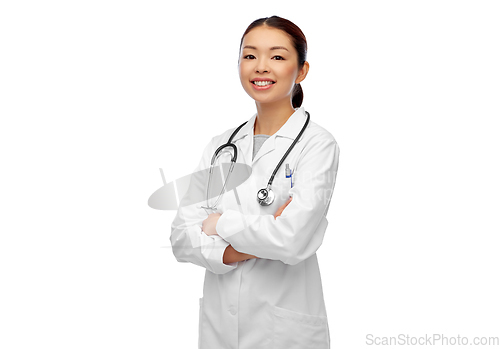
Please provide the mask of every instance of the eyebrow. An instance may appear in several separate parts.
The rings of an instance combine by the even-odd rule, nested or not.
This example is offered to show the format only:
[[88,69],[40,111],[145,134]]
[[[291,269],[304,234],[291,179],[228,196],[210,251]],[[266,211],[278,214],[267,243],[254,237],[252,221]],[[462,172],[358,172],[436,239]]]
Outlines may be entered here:
[[[282,49],[287,51],[289,50],[285,47],[281,46],[274,46],[269,49],[271,50],[275,50]],[[257,48],[255,46],[247,45],[243,47],[243,49],[247,48],[248,49],[252,49],[257,50]]]

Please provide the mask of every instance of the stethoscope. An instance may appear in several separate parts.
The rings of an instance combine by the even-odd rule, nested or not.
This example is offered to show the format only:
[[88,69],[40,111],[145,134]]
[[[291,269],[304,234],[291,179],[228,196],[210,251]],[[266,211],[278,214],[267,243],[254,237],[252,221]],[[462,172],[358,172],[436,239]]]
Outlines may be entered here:
[[[220,146],[215,152],[211,160],[207,188],[207,194],[206,198],[207,206],[202,206],[202,208],[215,210],[218,203],[225,189],[227,181],[237,159],[237,149],[236,145],[232,143],[232,140],[238,132],[247,122],[244,122],[232,133],[227,143]],[[216,159],[222,150],[227,147],[231,147],[233,150],[230,167],[221,191],[218,198],[212,207],[208,203],[209,193],[214,164]],[[306,110],[307,117],[306,122],[297,136],[274,170],[269,180],[266,188],[260,189],[257,193],[257,200],[260,205],[265,206],[271,205],[274,201],[275,195],[271,188],[273,180],[278,170],[305,130],[310,120],[310,115]]]

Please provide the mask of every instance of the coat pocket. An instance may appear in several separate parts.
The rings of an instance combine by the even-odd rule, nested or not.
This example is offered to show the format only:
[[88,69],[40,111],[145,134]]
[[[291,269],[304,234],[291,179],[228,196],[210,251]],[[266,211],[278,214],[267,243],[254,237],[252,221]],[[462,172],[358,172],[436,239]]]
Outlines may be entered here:
[[305,314],[274,306],[272,307],[273,325],[273,349],[303,349],[307,348],[326,349],[330,349],[329,336],[327,317],[323,316],[316,316]]

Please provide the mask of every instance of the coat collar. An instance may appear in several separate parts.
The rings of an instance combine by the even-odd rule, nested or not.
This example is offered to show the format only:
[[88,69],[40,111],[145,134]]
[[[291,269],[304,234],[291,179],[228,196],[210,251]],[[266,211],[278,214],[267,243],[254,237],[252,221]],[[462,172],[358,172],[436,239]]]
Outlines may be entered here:
[[[275,149],[276,145],[276,137],[282,137],[290,139],[290,145],[297,136],[301,130],[307,118],[304,107],[300,107],[291,115],[283,126],[273,135],[266,140],[252,161],[254,126],[257,114],[254,114],[233,138],[232,142],[240,146],[246,163],[255,163],[259,158]],[[240,140],[244,140],[241,142],[237,142]]]
[[[294,140],[302,128],[307,118],[304,107],[300,107],[293,113],[282,127],[271,137],[275,137],[277,136],[291,138],[289,139]],[[256,121],[257,114],[254,114],[233,138],[233,142],[243,138],[247,136],[252,136],[253,139],[255,119]]]

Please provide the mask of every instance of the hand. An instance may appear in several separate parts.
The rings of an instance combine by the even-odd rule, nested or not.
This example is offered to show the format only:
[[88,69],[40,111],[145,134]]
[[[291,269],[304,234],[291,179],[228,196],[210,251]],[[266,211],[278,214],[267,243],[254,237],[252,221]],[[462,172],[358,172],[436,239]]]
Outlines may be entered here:
[[223,257],[223,262],[224,264],[228,264],[246,260],[250,259],[254,259],[259,258],[253,255],[242,253],[236,250],[231,246],[233,245],[228,245],[224,252]]
[[275,219],[282,214],[283,211],[291,201],[292,199],[292,197],[290,197],[287,202],[280,207],[279,207],[274,216]]
[[216,229],[216,225],[221,215],[220,213],[212,213],[203,221],[202,226],[202,231],[206,233],[205,234],[209,236],[212,235],[218,235]]

